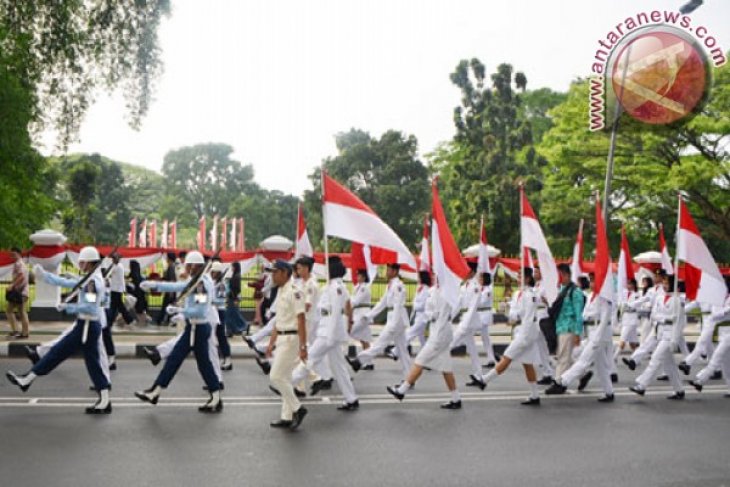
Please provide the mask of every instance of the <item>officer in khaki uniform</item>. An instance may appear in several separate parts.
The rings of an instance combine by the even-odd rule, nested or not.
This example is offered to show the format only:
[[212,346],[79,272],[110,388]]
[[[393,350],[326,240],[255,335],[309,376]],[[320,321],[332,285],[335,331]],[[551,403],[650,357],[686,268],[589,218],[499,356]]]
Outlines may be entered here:
[[271,386],[280,392],[282,399],[281,419],[271,423],[271,427],[280,428],[296,429],[301,423],[307,412],[296,397],[291,381],[292,373],[299,362],[307,360],[307,335],[305,319],[306,308],[304,295],[301,289],[294,284],[292,278],[292,266],[284,260],[276,260],[271,269],[273,280],[278,289],[275,305],[276,324],[271,336],[266,353],[267,358],[271,358],[275,347],[276,350],[269,376]]

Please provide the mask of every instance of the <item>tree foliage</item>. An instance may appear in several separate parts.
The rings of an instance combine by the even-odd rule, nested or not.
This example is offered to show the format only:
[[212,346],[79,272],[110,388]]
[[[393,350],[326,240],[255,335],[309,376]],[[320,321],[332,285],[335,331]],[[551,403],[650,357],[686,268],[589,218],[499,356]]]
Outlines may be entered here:
[[[338,155],[324,160],[323,164],[329,175],[347,186],[377,213],[409,246],[414,247],[422,235],[422,224],[424,216],[430,209],[428,171],[417,155],[417,141],[414,136],[391,130],[387,131],[379,138],[372,137],[369,133],[356,129],[337,134],[335,138]],[[310,238],[314,242],[321,242],[323,233],[321,218],[321,175],[319,167],[309,176],[314,188],[305,192],[305,207]],[[333,240],[332,249],[349,249],[349,244],[338,243]]]

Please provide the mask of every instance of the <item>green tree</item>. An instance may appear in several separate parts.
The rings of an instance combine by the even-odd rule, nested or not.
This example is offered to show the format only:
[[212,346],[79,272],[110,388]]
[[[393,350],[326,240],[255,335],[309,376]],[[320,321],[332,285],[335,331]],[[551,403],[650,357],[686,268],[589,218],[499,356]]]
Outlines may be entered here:
[[[665,225],[667,238],[672,244],[676,222],[677,191],[681,191],[688,197],[690,209],[715,257],[724,263],[730,259],[730,158],[726,143],[730,134],[730,68],[724,66],[714,71],[715,82],[711,90],[708,104],[693,118],[665,126],[643,124],[624,114],[620,121],[616,147],[609,210],[609,231],[613,249],[618,249],[620,224],[625,223],[632,244],[638,251],[657,248],[657,229],[659,222]],[[587,127],[588,113],[588,83],[582,80],[573,83],[565,101],[550,112],[555,124],[543,137],[539,150],[550,162],[545,168],[545,185],[542,216],[556,254],[569,254],[580,217],[593,222],[591,192],[603,189],[609,140],[609,134],[590,132]]]
[[101,174],[101,168],[99,164],[86,156],[73,159],[67,159],[61,165],[64,176],[63,182],[67,192],[67,200],[69,204],[62,209],[62,219],[67,237],[74,242],[93,242],[92,217],[94,210],[93,203],[98,195],[97,187]]
[[[443,199],[450,216],[450,222],[456,239],[462,247],[477,241],[480,215],[485,214],[491,243],[508,251],[517,251],[519,244],[519,232],[515,230],[519,212],[518,183],[523,182],[537,212],[540,205],[539,193],[542,188],[541,168],[546,162],[536,151],[533,144],[533,129],[528,117],[530,110],[526,110],[523,104],[527,80],[523,73],[513,73],[512,65],[500,64],[487,82],[486,67],[477,58],[470,60],[462,60],[451,75],[451,80],[461,91],[461,104],[454,109],[454,121],[457,131],[453,140],[441,146],[429,156],[433,172],[440,174]],[[532,111],[538,112],[546,102],[533,98]]]
[[130,0],[85,2],[76,0],[43,2],[35,1],[0,0],[0,32],[4,33],[1,49],[7,53],[13,70],[30,97],[31,120],[38,129],[50,121],[59,132],[61,145],[65,148],[75,135],[86,112],[91,105],[98,87],[110,90],[121,87],[125,95],[131,124],[136,127],[148,109],[155,81],[162,68],[157,32],[162,17],[168,14],[170,9],[169,0]]
[[234,149],[227,144],[215,143],[208,143],[172,150],[165,155],[162,170],[165,183],[165,188],[167,196],[178,196],[186,202],[186,208],[192,208],[195,216],[199,218],[204,215],[212,216],[216,214],[223,216],[229,213],[229,204],[240,195],[255,191],[258,187],[253,181],[253,168],[250,164],[244,165],[230,157]]
[[292,195],[288,195],[276,190],[271,191],[258,188],[249,193],[241,196],[232,202],[229,212],[229,216],[243,216],[245,220],[245,231],[246,247],[251,248],[257,247],[261,241],[270,236],[278,234],[293,240],[295,236],[297,209],[300,200]]
[[[415,136],[408,136],[398,131],[388,130],[378,139],[361,130],[353,129],[336,135],[337,156],[325,159],[324,166],[329,175],[347,186],[367,204],[413,249],[420,238],[423,218],[430,207],[428,171],[418,156],[418,148]],[[305,192],[305,206],[309,233],[313,243],[321,242],[323,233],[321,219],[321,175],[319,167],[309,176],[314,188]],[[333,240],[332,247],[334,251],[348,249],[350,245]]]

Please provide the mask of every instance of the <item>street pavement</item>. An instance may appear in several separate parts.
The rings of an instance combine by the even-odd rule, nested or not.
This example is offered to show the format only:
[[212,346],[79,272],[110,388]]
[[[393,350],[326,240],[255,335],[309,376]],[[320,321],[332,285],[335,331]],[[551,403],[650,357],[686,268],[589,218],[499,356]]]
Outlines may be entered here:
[[[376,371],[353,374],[362,405],[358,412],[337,412],[337,389],[304,401],[310,412],[298,432],[272,430],[267,424],[278,417],[280,402],[268,389],[268,382],[251,358],[234,360],[234,371],[225,372],[224,411],[218,415],[203,415],[196,410],[207,399],[193,359],[188,359],[156,407],[138,402],[132,392],[150,386],[160,368],[143,359],[122,359],[113,375],[113,415],[90,417],[82,409],[95,401],[82,360],[70,359],[49,376],[39,378],[25,395],[3,377],[0,383],[0,485],[25,486],[314,486],[624,486],[730,486],[730,402],[724,382],[713,380],[701,395],[688,388],[686,401],[669,401],[667,384],[656,382],[643,399],[626,390],[636,373],[621,367],[615,403],[599,404],[595,380],[584,393],[543,397],[541,407],[520,406],[528,391],[521,368],[510,369],[483,392],[464,387],[469,372],[466,358],[454,358],[465,407],[460,411],[442,411],[438,405],[448,399],[440,373],[426,373],[401,405],[386,393],[385,386],[399,381],[400,366],[387,359],[376,360]],[[0,371],[26,372],[30,364],[26,359],[0,359]]]

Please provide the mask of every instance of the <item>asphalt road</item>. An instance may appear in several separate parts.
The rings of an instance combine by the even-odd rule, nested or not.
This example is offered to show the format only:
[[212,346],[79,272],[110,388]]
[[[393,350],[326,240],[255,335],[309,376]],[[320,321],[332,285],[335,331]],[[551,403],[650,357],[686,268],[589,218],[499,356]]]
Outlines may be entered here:
[[[271,430],[267,424],[278,416],[280,402],[268,390],[268,382],[251,360],[236,360],[234,371],[225,373],[225,410],[219,415],[202,415],[196,408],[207,399],[192,358],[186,362],[157,407],[143,404],[133,397],[133,391],[150,385],[159,369],[141,359],[122,360],[113,376],[113,415],[93,417],[83,414],[83,407],[94,402],[82,360],[72,359],[47,377],[39,378],[25,395],[3,378],[0,385],[0,485],[25,486],[307,486],[586,486],[730,486],[730,402],[723,382],[712,382],[701,395],[689,390],[685,402],[666,401],[667,387],[658,382],[643,399],[625,390],[635,374],[621,367],[615,403],[599,405],[595,382],[586,393],[544,398],[539,408],[519,406],[527,390],[521,369],[509,370],[483,393],[462,387],[468,373],[467,360],[455,359],[465,408],[446,412],[437,406],[448,398],[440,375],[428,372],[401,405],[385,393],[385,386],[399,381],[399,367],[386,359],[377,360],[376,370],[354,375],[362,406],[358,412],[346,413],[335,410],[340,399],[332,395],[307,400],[310,413],[298,432]],[[0,370],[26,371],[29,362],[21,359],[2,359]]]

